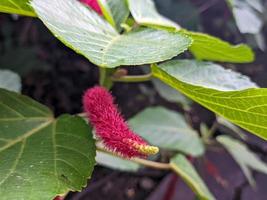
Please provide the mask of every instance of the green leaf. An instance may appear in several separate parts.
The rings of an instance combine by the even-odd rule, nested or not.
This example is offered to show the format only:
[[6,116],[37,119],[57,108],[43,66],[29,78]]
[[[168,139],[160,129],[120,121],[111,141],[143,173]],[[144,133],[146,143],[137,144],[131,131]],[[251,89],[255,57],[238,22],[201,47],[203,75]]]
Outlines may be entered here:
[[33,200],[39,199],[42,200],[53,199],[54,196],[68,192],[69,190],[74,191],[80,190],[86,185],[87,181],[91,174],[95,163],[95,145],[92,137],[91,130],[84,120],[79,117],[73,117],[69,115],[64,115],[54,120],[51,112],[48,108],[25,96],[12,92],[0,89],[0,191],[1,199],[6,200],[18,200],[22,199]]
[[251,169],[267,174],[267,164],[260,160],[256,154],[249,150],[245,144],[233,138],[228,136],[222,135],[223,136],[219,136],[215,139],[223,145],[236,161],[238,163],[251,185],[255,185],[255,180],[254,180],[250,170]]
[[20,92],[21,90],[21,80],[19,76],[15,73],[9,70],[0,70],[0,88],[6,89],[11,91]]
[[257,86],[252,83],[245,77],[237,73],[232,72],[228,70],[224,70],[217,65],[211,63],[186,60],[181,60],[177,61],[166,62],[158,66],[154,64],[152,68],[153,75],[186,95],[197,102],[216,113],[224,117],[230,121],[264,139],[267,139],[267,88],[251,88]]
[[193,43],[190,47],[189,49],[197,59],[202,60],[219,61],[223,62],[242,63],[252,62],[254,59],[254,54],[250,47],[244,44],[234,45],[232,45],[227,42],[215,37],[203,33],[193,32],[185,30],[180,31],[184,33],[185,33],[193,39]]
[[171,167],[175,173],[177,173],[191,188],[198,196],[200,199],[207,200],[213,200],[215,199],[213,195],[212,195],[202,179],[198,174],[194,167],[186,158],[186,157],[180,154],[179,154],[172,158],[170,163]]
[[98,2],[105,17],[108,22],[115,28],[119,31],[123,30],[122,29],[121,24],[125,22],[127,19],[130,13],[129,9],[128,8],[126,0],[98,0]]
[[97,163],[106,167],[117,170],[133,172],[139,171],[138,170],[141,166],[138,164],[130,160],[128,160],[114,156],[110,154],[98,151],[97,150],[96,159]]
[[29,4],[29,0],[1,0],[0,5],[0,12],[8,13],[12,14],[16,14],[28,16],[34,17],[36,16],[33,10],[30,6]]
[[261,19],[257,12],[263,12],[263,6],[259,0],[250,1],[246,0],[247,1],[236,0],[234,0],[230,2],[229,1],[230,9],[232,9],[233,15],[236,22],[237,26],[241,33],[245,33],[256,34],[260,33],[261,30],[263,26],[264,19]]
[[260,32],[263,26],[263,22],[261,19],[254,10],[249,7],[245,5],[241,7],[234,7],[233,11],[234,17],[236,21],[238,28],[239,29],[241,33],[245,33],[256,34]]
[[264,7],[261,0],[256,0],[252,1],[248,0],[245,0],[248,5],[252,7],[250,8],[252,8],[258,11],[259,12],[263,13],[264,11]]
[[172,150],[180,151],[193,156],[201,156],[204,152],[204,146],[196,131],[193,130],[186,122],[183,116],[176,112],[168,110],[162,107],[156,107],[152,108],[148,108],[138,114],[129,121],[130,126],[132,127],[135,132],[141,136],[151,144],[158,147],[167,149]]
[[231,91],[242,90],[250,88],[257,88],[257,85],[251,81],[248,77],[240,74],[229,69],[227,70],[217,64],[209,62],[205,62],[192,60],[172,60],[174,61],[169,61],[159,65],[161,69],[174,76],[179,80],[186,83],[194,85],[203,87],[210,88],[222,91]]
[[167,85],[158,79],[153,79],[152,82],[158,92],[160,96],[170,102],[176,103],[180,103],[184,108],[185,109],[189,109],[191,102],[191,100],[190,100],[178,91]]
[[121,35],[107,22],[96,13],[86,7],[76,0],[49,0],[45,1],[41,0],[33,0],[32,5],[39,17],[54,34],[57,37],[67,45],[87,58],[93,63],[99,66],[112,68],[122,65],[138,65],[158,62],[170,59],[186,50],[191,45],[191,39],[187,36],[181,33],[170,33],[166,31],[147,29],[143,29],[143,28]]
[[179,30],[180,26],[174,22],[161,15],[158,13],[154,3],[152,0],[128,0],[129,8],[132,15],[137,22],[138,23],[145,26],[160,28],[174,31],[175,30]]
[[242,129],[235,125],[230,122],[222,117],[218,117],[217,115],[217,122],[221,125],[229,129],[239,136],[241,139],[246,140],[247,138],[247,137]]

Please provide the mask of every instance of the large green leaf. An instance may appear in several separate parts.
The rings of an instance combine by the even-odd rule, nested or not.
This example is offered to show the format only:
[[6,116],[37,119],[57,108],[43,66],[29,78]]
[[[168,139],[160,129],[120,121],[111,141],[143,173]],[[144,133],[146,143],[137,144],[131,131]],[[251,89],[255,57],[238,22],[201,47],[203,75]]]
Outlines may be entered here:
[[186,50],[191,45],[191,39],[187,36],[181,33],[171,33],[161,30],[145,29],[141,28],[137,30],[121,35],[106,21],[96,13],[87,8],[76,0],[33,0],[32,5],[39,17],[55,35],[68,46],[86,57],[95,64],[102,67],[108,67],[110,68],[122,65],[138,65],[163,61],[171,58]]
[[172,21],[163,16],[158,13],[154,3],[152,0],[128,0],[129,8],[133,17],[139,24],[152,27],[157,27],[172,30],[179,30],[180,26]]
[[214,89],[222,91],[230,91],[243,90],[249,88],[257,88],[257,85],[251,81],[248,77],[240,74],[231,70],[226,70],[219,65],[210,62],[206,62],[191,60],[172,60],[174,61],[169,61],[159,65],[161,69],[165,70],[168,74],[176,76],[174,77],[183,82],[191,84],[196,86],[200,86]]
[[9,70],[0,70],[0,88],[3,88],[11,91],[20,92],[21,90],[21,80],[18,74],[15,73]]
[[262,138],[267,139],[267,88],[250,88],[256,86],[245,77],[228,70],[224,70],[217,65],[211,63],[191,61],[189,60],[181,60],[179,61],[173,61],[164,63],[158,66],[156,65],[152,66],[153,75],[186,95],[209,109],[222,116],[234,123]]
[[250,169],[253,169],[260,172],[267,174],[267,164],[260,160],[256,154],[249,150],[245,144],[235,139],[228,136],[223,135],[216,138],[228,151],[233,157],[239,165],[243,171],[250,183],[250,184],[255,185],[255,182],[252,176]]
[[[239,63],[250,62],[254,60],[254,55],[252,51],[248,46],[243,44],[234,46],[230,44],[215,37],[206,34],[184,30],[180,31],[184,33],[191,37],[194,41],[189,50],[199,59],[228,62],[234,62]],[[177,24],[166,18],[162,16],[158,13],[152,0],[128,0],[130,10],[134,18],[139,24],[152,27],[158,27],[163,29],[172,30],[179,30],[180,28]]]
[[117,170],[134,172],[138,171],[138,170],[141,166],[138,164],[130,160],[124,159],[117,156],[111,155],[111,154],[99,151],[97,151],[96,158],[97,163],[106,167]]
[[186,34],[192,38],[193,39],[193,43],[189,49],[197,59],[204,60],[217,61],[228,62],[237,63],[241,63],[252,62],[254,59],[254,54],[250,47],[244,44],[234,45],[232,45],[218,38],[203,33],[193,32],[185,30],[181,31]]
[[43,200],[51,199],[58,194],[63,194],[71,190],[73,191],[80,190],[86,185],[87,181],[91,174],[95,163],[95,145],[92,137],[91,130],[84,120],[79,117],[73,117],[69,115],[64,115],[54,120],[51,112],[48,108],[25,96],[12,92],[0,89],[0,195],[2,200],[22,200],[20,199],[34,200],[38,199]]
[[29,4],[29,0],[1,0],[0,3],[0,12],[15,14],[25,15],[28,16],[35,16],[35,14],[33,10],[30,6]]
[[138,114],[129,121],[130,126],[132,127],[134,131],[145,139],[151,144],[166,149],[180,151],[193,156],[198,156],[204,154],[204,146],[196,131],[193,130],[186,122],[183,116],[176,112],[168,110],[162,107],[156,107],[152,108],[148,108]]
[[212,195],[200,176],[198,174],[193,165],[182,155],[179,154],[172,158],[170,163],[171,167],[175,173],[182,177],[182,178],[191,188],[198,196],[200,199],[207,200],[211,200],[215,199],[213,195]]
[[130,13],[128,8],[126,0],[98,0],[98,2],[101,7],[103,14],[108,22],[114,27],[118,30],[121,31],[122,29],[121,24],[125,22],[127,19]]

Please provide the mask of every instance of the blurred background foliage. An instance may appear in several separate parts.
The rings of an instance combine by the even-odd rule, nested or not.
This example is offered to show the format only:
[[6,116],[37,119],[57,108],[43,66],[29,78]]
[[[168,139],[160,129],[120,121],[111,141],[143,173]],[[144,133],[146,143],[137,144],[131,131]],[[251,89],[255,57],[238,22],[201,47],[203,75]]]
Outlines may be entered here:
[[[81,103],[80,98],[86,88],[95,85],[98,79],[98,70],[84,58],[76,54],[54,38],[39,20],[14,15],[0,14],[0,69],[11,70],[22,76],[22,92],[47,105],[53,109],[57,115],[64,112],[73,113],[81,112]],[[267,87],[267,62],[266,58],[267,20],[266,12],[267,6],[267,0],[155,0],[159,12],[186,28],[190,30],[205,32],[223,39],[235,44],[242,42],[247,43],[255,49],[257,59],[254,63],[238,65],[222,64],[227,68],[235,69],[249,76],[261,87]],[[123,199],[142,199],[146,196],[148,200],[163,199],[171,199],[166,194],[175,189],[172,199],[187,197],[187,199],[195,199],[182,182],[176,183],[177,179],[171,174],[145,170],[137,173],[136,176],[126,173],[122,174],[116,171],[101,168],[96,171],[89,187],[83,192],[72,198],[75,199],[86,199],[87,194],[95,200],[112,196],[118,200]],[[216,120],[216,116],[198,105],[194,104],[183,96],[157,80],[153,80],[152,83],[130,84],[116,83],[112,91],[124,115],[128,118],[133,116],[148,106],[162,106],[182,113],[192,120],[193,128],[204,135]],[[230,159],[227,153],[208,151],[202,162],[203,165],[196,163],[212,192],[223,199],[253,199],[266,200],[266,190],[267,176],[256,176],[255,180],[259,186],[257,192],[250,187],[235,162]],[[258,156],[266,160],[267,144],[254,136],[245,134],[239,129],[221,118],[218,122],[220,125],[216,134],[227,133],[235,137],[247,138],[248,147],[254,150]],[[109,155],[99,154],[98,162],[117,169],[117,164],[112,163]],[[141,166],[118,159],[122,170],[129,169],[136,171]],[[251,154],[244,152],[243,160],[239,161],[246,170],[249,166],[247,159]],[[129,68],[129,73],[138,74],[144,72],[138,68]],[[227,138],[221,138],[221,144],[232,147],[235,145],[227,143]],[[12,77],[19,82],[19,78],[13,74]],[[216,182],[210,178],[211,174],[215,177]],[[231,187],[225,187],[226,182],[230,183]],[[105,184],[103,190],[98,189]],[[13,88],[19,91],[21,87]],[[239,149],[246,148],[239,145]],[[10,74],[10,70],[4,73]],[[164,155],[160,158],[164,161]],[[124,197],[119,195],[123,192]]]

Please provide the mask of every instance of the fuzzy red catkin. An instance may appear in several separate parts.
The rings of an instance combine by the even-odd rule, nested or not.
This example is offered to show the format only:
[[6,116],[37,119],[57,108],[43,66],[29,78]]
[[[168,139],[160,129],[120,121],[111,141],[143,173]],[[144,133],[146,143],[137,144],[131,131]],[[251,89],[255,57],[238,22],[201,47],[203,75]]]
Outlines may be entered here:
[[117,107],[114,103],[113,97],[104,87],[96,86],[86,91],[83,97],[83,101],[84,111],[86,112],[90,122],[94,128],[96,132],[97,137],[102,141],[106,148],[128,158],[135,157],[145,157],[150,154],[154,154],[158,152],[158,148],[156,147],[150,146],[139,136],[134,133],[129,127],[119,112]]
[[99,5],[97,0],[80,0],[81,2],[89,6],[94,10],[101,15],[102,15],[102,11]]

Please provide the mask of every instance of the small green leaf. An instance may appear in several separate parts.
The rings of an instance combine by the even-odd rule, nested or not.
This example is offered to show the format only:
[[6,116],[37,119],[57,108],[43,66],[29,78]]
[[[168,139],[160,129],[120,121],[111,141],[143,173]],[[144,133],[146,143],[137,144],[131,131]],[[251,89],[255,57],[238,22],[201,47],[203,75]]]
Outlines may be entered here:
[[223,136],[218,136],[216,139],[223,145],[236,161],[239,165],[243,171],[248,180],[249,180],[250,184],[255,186],[255,180],[254,180],[250,170],[251,169],[267,174],[267,164],[260,160],[256,154],[249,150],[245,144],[233,138],[228,136],[222,135]]
[[176,112],[168,110],[162,107],[156,107],[152,108],[148,108],[138,114],[129,121],[130,126],[132,127],[134,131],[145,139],[151,144],[158,147],[167,149],[172,150],[180,151],[193,156],[201,156],[204,152],[204,146],[196,131],[193,130],[186,122],[183,116]]
[[158,62],[173,58],[175,56],[185,51],[191,44],[191,39],[187,36],[181,33],[171,33],[161,30],[145,29],[141,28],[137,30],[121,35],[106,21],[96,13],[86,7],[76,0],[45,0],[33,0],[32,5],[39,17],[54,34],[57,37],[68,46],[86,57],[93,63],[99,66],[104,67],[113,68],[122,65],[138,65]]
[[217,122],[221,125],[229,129],[239,136],[241,138],[244,140],[248,139],[247,138],[243,130],[237,126],[233,124],[224,118],[222,117],[217,116]]
[[127,19],[130,13],[129,9],[128,8],[126,0],[98,0],[98,2],[105,17],[108,22],[115,28],[119,31],[123,30],[122,29],[121,24],[125,22]]
[[218,38],[203,33],[193,32],[185,30],[181,31],[186,34],[192,38],[193,39],[193,43],[189,49],[197,59],[202,60],[219,61],[223,62],[242,63],[252,62],[254,59],[254,54],[250,47],[244,44],[234,45],[232,45]]
[[9,70],[0,70],[0,88],[6,89],[11,91],[20,92],[21,90],[21,80],[19,76],[15,73]]
[[233,1],[229,2],[229,6],[233,13],[234,18],[236,22],[237,26],[241,33],[245,33],[256,34],[260,33],[261,29],[262,29],[264,20],[259,17],[258,12],[263,12],[263,8],[264,8],[260,0],[254,0],[252,1],[248,0],[244,1],[238,0],[231,0]]
[[34,17],[36,16],[32,8],[30,7],[29,2],[31,1],[27,0],[1,0],[0,5],[0,12],[8,13],[12,14],[16,14],[28,16]]
[[233,11],[234,17],[236,21],[238,28],[239,29],[241,33],[245,33],[256,34],[260,32],[263,26],[263,22],[261,19],[254,10],[249,7],[245,5],[241,7],[234,7]]
[[258,89],[255,84],[249,81],[249,79],[237,73],[232,72],[228,70],[224,70],[219,66],[211,63],[186,60],[181,60],[177,61],[166,62],[158,66],[154,64],[152,67],[153,75],[186,95],[197,102],[234,123],[262,138],[266,140],[267,138],[267,88]]
[[251,8],[252,8],[258,11],[259,12],[263,13],[265,8],[264,9],[264,5],[263,5],[261,0],[255,0],[253,1],[249,0],[245,0],[247,4],[251,6]]
[[20,199],[34,200],[38,199],[42,200],[53,199],[54,196],[64,194],[70,190],[73,191],[81,190],[86,184],[95,164],[95,147],[90,128],[82,118],[65,115],[55,119],[48,108],[25,96],[12,92],[0,89],[0,194],[2,200],[22,200]]
[[212,195],[202,179],[198,174],[194,167],[186,158],[186,157],[180,154],[179,154],[172,158],[170,163],[171,167],[175,173],[177,173],[191,188],[198,196],[200,199],[207,200],[215,200],[214,196]]
[[97,150],[96,159],[97,163],[106,167],[117,170],[133,172],[139,171],[138,170],[141,166],[138,164],[130,160],[128,160],[114,156],[110,154],[98,151]]
[[170,30],[174,31],[175,30],[179,30],[180,26],[174,22],[161,15],[158,13],[154,3],[152,0],[128,0],[129,8],[131,12],[132,15],[137,22],[138,23],[145,26],[154,27]]

